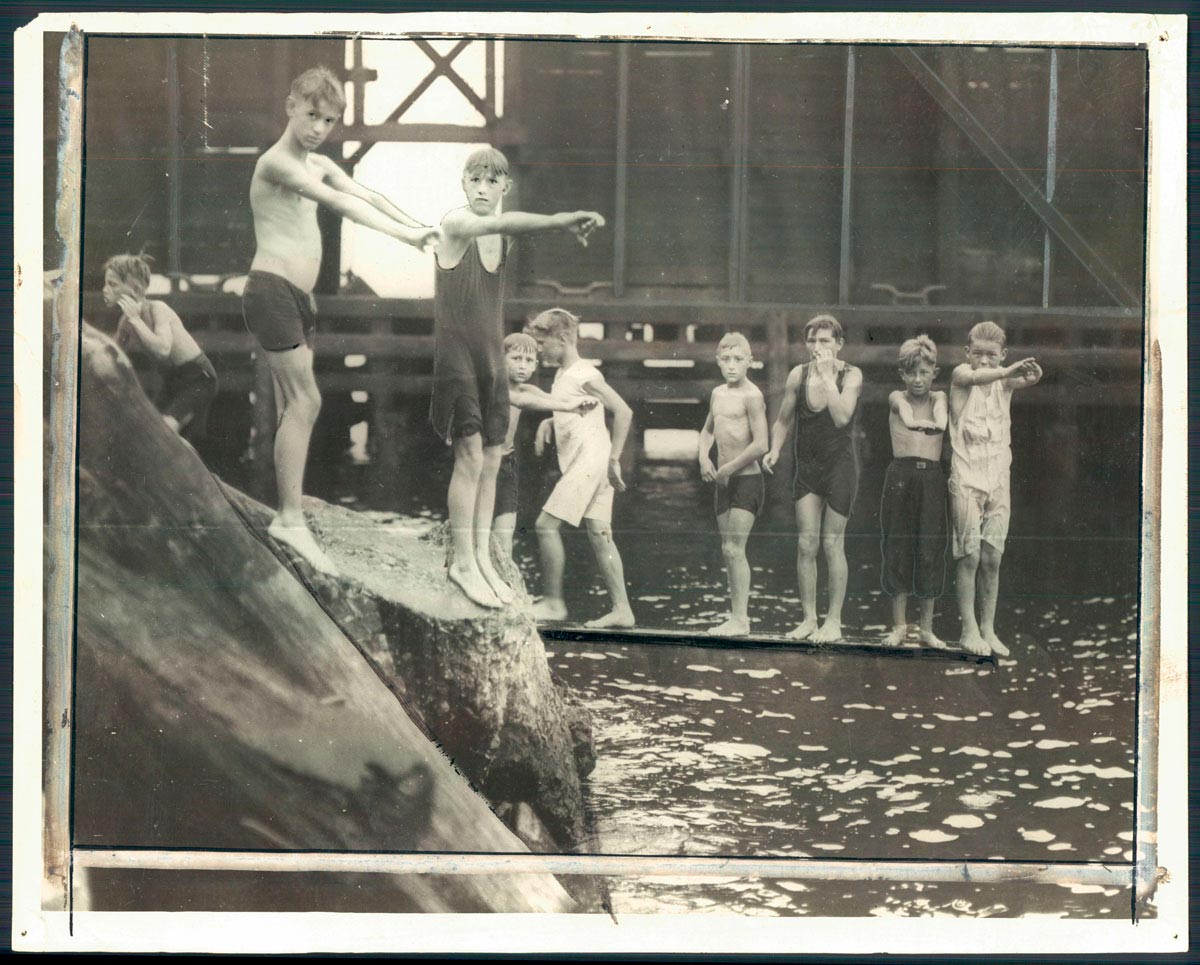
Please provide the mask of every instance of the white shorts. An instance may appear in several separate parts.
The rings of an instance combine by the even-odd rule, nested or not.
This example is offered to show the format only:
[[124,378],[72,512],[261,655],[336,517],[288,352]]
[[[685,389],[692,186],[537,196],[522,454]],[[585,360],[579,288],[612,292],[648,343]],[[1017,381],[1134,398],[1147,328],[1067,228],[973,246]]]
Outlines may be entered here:
[[573,526],[578,526],[584,518],[611,524],[614,491],[607,474],[607,461],[589,464],[582,460],[577,460],[563,474],[543,507],[545,512]]
[[993,486],[986,491],[965,484],[952,473],[948,483],[952,527],[952,552],[956,559],[979,553],[981,542],[986,542],[1000,552],[1004,551],[1011,513],[1009,473],[1005,471],[998,475]]

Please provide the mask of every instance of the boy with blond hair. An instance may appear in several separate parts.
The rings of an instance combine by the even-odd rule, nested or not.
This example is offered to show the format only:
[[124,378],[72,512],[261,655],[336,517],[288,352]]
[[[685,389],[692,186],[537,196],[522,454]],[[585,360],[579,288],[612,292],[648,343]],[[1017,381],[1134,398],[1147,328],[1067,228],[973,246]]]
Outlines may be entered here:
[[605,223],[597,212],[581,211],[543,215],[514,211],[496,213],[502,199],[512,186],[507,159],[500,151],[487,146],[473,152],[465,162],[461,183],[468,204],[446,213],[441,225],[444,237],[435,259],[435,344],[434,383],[429,419],[437,435],[453,447],[454,464],[447,498],[453,550],[448,576],[469,599],[484,607],[500,607],[512,601],[514,593],[494,568],[489,548],[499,468],[510,421],[509,394],[503,347],[503,285],[509,236],[556,230],[570,231],[583,245],[592,231]]
[[940,649],[946,647],[932,629],[935,599],[943,592],[947,529],[946,516],[947,488],[941,461],[943,439],[948,415],[946,394],[931,388],[938,373],[936,344],[925,334],[904,341],[899,352],[899,373],[907,388],[889,395],[889,426],[893,456],[886,473],[880,513],[882,533],[882,588],[892,599],[893,628],[885,640],[890,645],[901,645],[908,635],[907,602],[910,593],[920,598],[919,638],[923,644]]
[[[701,475],[705,482],[715,482],[715,509],[730,590],[731,611],[728,619],[707,631],[711,635],[740,636],[750,634],[748,604],[750,585],[750,569],[744,550],[755,519],[765,504],[765,486],[758,460],[769,451],[768,430],[764,400],[761,392],[746,376],[753,357],[750,346],[743,334],[729,331],[718,344],[717,361],[725,382],[713,389],[710,398],[710,409],[699,439],[699,460]],[[718,464],[714,465],[709,457],[715,440]]]
[[277,421],[273,452],[280,509],[267,530],[272,539],[287,543],[317,569],[331,574],[337,571],[309,530],[302,509],[302,489],[310,439],[322,402],[313,374],[313,345],[316,327],[316,305],[312,293],[322,261],[322,241],[317,219],[318,204],[342,216],[423,250],[440,239],[439,229],[419,224],[381,195],[357,183],[328,157],[315,153],[331,132],[346,107],[341,83],[328,68],[314,67],[295,78],[285,103],[288,125],[279,140],[262,154],[256,163],[249,190],[257,246],[242,297],[244,322],[261,346],[272,375]]
[[[565,557],[560,528],[563,521],[575,527],[583,522],[613,605],[609,613],[586,624],[589,628],[630,627],[635,623],[625,587],[622,559],[612,536],[612,508],[614,491],[625,491],[619,459],[632,422],[632,410],[608,384],[599,370],[581,358],[577,346],[579,319],[564,309],[552,308],[537,315],[526,329],[536,339],[543,361],[558,367],[551,394],[569,403],[590,396],[601,404],[586,411],[559,410],[539,427],[537,444],[539,455],[553,433],[562,474],[537,520],[536,527],[541,552],[545,593],[534,609],[538,620],[563,621],[568,615],[562,591]],[[610,439],[603,410],[613,413],[613,431]]]
[[529,333],[510,333],[503,342],[507,372],[510,404],[508,428],[501,461],[497,476],[493,531],[507,556],[512,560],[513,538],[519,501],[519,479],[515,448],[515,437],[522,411],[576,411],[590,409],[598,404],[597,399],[587,396],[571,400],[563,400],[527,383],[538,366],[538,344]]
[[[973,654],[1007,656],[1010,650],[997,638],[994,627],[999,583],[999,570],[1010,521],[1011,416],[1010,404],[1013,391],[1035,385],[1042,377],[1042,369],[1032,357],[1006,366],[1002,364],[1007,354],[1005,332],[993,321],[984,321],[970,329],[966,351],[967,361],[957,366],[951,376],[949,428],[952,454],[949,484],[953,552],[956,559],[956,593],[962,621],[961,646]],[[980,601],[978,622],[975,611],[977,575]]]

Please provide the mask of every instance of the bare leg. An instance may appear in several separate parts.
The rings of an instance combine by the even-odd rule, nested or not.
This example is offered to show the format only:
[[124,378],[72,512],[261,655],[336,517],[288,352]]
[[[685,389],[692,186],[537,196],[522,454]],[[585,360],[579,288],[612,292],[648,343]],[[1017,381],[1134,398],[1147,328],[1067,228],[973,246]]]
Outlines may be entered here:
[[599,618],[587,622],[586,626],[592,628],[619,627],[633,627],[635,620],[629,602],[625,585],[622,560],[612,536],[612,528],[609,522],[591,519],[585,519],[589,540],[609,593],[612,604],[610,612]]
[[797,557],[797,569],[799,589],[803,618],[801,623],[788,634],[789,638],[800,640],[809,638],[818,626],[816,600],[817,552],[820,540],[821,515],[823,510],[823,501],[820,497],[810,493],[795,503],[798,528]]
[[453,440],[454,464],[448,494],[448,504],[453,556],[448,575],[467,597],[477,604],[486,607],[498,607],[501,603],[479,570],[474,547],[474,517],[483,462],[483,450],[481,436],[476,433]]
[[895,646],[903,644],[907,636],[907,604],[908,594],[895,594],[891,599],[892,619],[893,626],[891,631],[885,638],[885,644]]
[[755,518],[753,513],[743,509],[732,508],[717,518],[718,526],[722,540],[722,552],[728,576],[731,604],[731,617],[723,623],[710,629],[708,634],[726,636],[743,636],[749,634],[748,602],[751,578],[750,568],[744,552]]
[[961,557],[958,561],[956,568],[956,594],[962,627],[960,646],[971,653],[985,655],[991,652],[990,645],[982,638],[975,614],[975,586],[980,557],[978,552]]
[[981,545],[980,570],[980,619],[979,623],[981,635],[994,654],[1007,657],[1011,651],[996,637],[994,626],[998,595],[1000,567],[1002,552],[984,541]]
[[492,530],[496,537],[497,541],[510,560],[513,560],[514,537],[516,518],[516,513],[505,513],[495,517],[492,526]]
[[514,600],[514,592],[496,571],[491,558],[491,531],[493,519],[497,475],[502,455],[501,446],[482,447],[482,464],[474,512],[474,544],[476,561],[480,572],[500,603],[507,604]]
[[310,349],[304,345],[284,351],[266,353],[275,386],[279,417],[273,452],[280,509],[268,529],[268,534],[278,541],[287,543],[319,571],[336,574],[336,568],[316,542],[308,528],[302,510],[302,487],[312,429],[320,412],[321,398],[313,376],[313,357]]
[[563,577],[565,566],[565,554],[560,531],[561,520],[543,511],[539,515],[535,525],[541,557],[543,576],[543,599],[534,606],[535,619],[543,621],[559,621],[567,619],[567,610],[563,597]]
[[844,548],[844,538],[847,518],[826,505],[821,530],[821,541],[827,566],[827,575],[829,587],[829,606],[823,625],[809,637],[815,642],[833,642],[842,639],[842,612],[848,579],[847,565]]
[[921,599],[920,606],[920,629],[919,633],[921,642],[928,646],[939,649],[945,648],[945,644],[933,631],[932,627],[935,602],[935,597]]

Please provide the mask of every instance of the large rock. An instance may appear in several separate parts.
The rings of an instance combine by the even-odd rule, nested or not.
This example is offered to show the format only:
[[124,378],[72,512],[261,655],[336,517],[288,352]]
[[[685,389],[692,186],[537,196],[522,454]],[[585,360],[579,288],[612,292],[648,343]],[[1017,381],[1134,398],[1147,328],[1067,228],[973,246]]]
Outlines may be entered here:
[[[527,848],[495,815],[398,703],[395,695],[309,592],[247,528],[194,452],[169,430],[141,393],[127,362],[111,341],[85,328],[81,348],[74,817],[76,846],[260,850],[522,852]],[[505,681],[506,672],[524,673],[536,656],[517,639],[518,618],[469,615],[448,596],[437,620],[422,609],[401,634],[416,652],[448,662],[413,673],[409,704],[423,687],[471,708],[469,721],[502,721],[501,732],[473,762],[496,755],[485,780],[521,755],[499,752],[511,733],[536,738],[547,731],[508,705],[533,693]],[[281,873],[255,877],[254,907],[470,911],[568,910],[577,907],[554,878],[546,875],[487,876],[315,875]],[[167,900],[146,893],[163,874],[92,874],[93,907],[154,907]],[[478,628],[456,645],[495,668],[476,683],[465,678],[470,662],[451,658],[453,632],[468,624]],[[228,876],[202,900],[235,911],[247,877]],[[186,873],[179,902],[198,910],[195,896],[222,876]],[[483,733],[473,724],[442,738],[452,747]],[[387,634],[404,621],[395,608],[385,613]],[[437,638],[429,644],[418,638],[427,629]]]

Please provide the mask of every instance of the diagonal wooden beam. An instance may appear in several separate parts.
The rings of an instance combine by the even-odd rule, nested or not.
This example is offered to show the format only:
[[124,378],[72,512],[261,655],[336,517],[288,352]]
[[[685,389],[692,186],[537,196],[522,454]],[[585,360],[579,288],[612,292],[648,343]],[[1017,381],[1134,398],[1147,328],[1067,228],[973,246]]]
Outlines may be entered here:
[[1035,212],[1047,227],[1072,253],[1112,299],[1123,307],[1136,308],[1141,302],[1128,288],[1112,268],[1014,160],[914,47],[894,48],[895,54],[939,105]]
[[[447,57],[442,73],[482,115],[487,123],[494,123],[496,118],[493,110],[453,68],[449,63],[470,41],[461,41]],[[435,49],[424,40],[418,39],[414,42],[431,58],[439,57]]]

